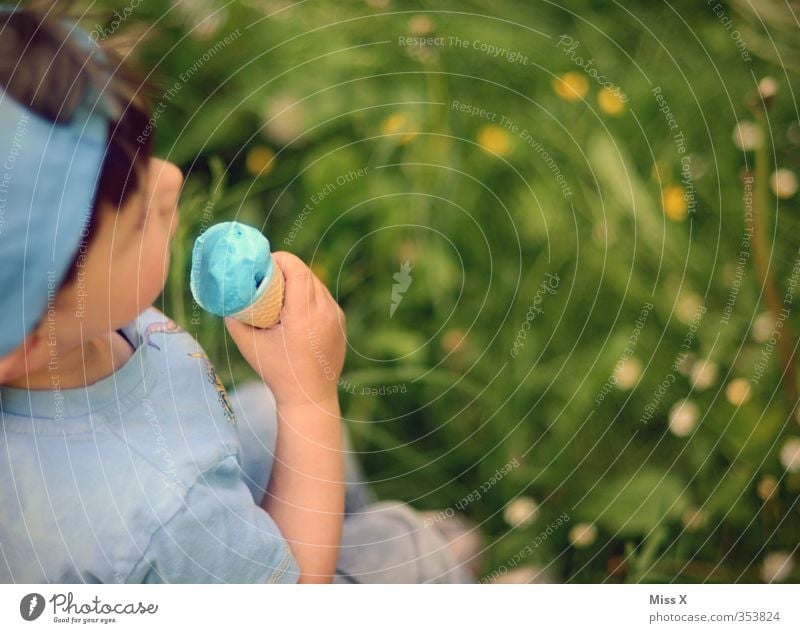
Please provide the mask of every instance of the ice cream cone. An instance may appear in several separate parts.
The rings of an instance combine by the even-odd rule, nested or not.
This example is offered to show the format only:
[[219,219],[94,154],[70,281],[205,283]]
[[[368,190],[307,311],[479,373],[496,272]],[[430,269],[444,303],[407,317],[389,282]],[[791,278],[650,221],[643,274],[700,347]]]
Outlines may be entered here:
[[280,315],[283,303],[285,282],[282,272],[277,263],[273,259],[274,270],[264,291],[253,304],[236,313],[229,315],[233,318],[257,328],[268,328],[280,323]]

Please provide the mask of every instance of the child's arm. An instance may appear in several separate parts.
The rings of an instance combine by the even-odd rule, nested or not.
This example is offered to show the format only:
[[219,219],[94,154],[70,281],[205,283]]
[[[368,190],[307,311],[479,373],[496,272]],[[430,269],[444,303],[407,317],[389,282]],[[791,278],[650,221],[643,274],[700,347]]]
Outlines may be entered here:
[[246,360],[270,387],[276,399],[279,425],[275,461],[263,506],[278,526],[287,541],[301,572],[300,582],[330,582],[337,560],[343,520],[344,494],[343,456],[341,449],[341,424],[338,400],[338,378],[343,365],[345,349],[344,315],[330,293],[301,260],[287,253],[275,253],[274,256],[286,279],[285,299],[281,325],[262,331],[226,318],[228,330]]

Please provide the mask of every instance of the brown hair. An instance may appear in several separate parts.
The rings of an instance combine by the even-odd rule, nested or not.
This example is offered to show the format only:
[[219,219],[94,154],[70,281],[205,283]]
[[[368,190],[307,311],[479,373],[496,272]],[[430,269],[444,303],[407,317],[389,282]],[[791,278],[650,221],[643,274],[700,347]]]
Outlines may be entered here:
[[[107,149],[98,183],[88,237],[91,242],[99,204],[106,201],[118,209],[140,187],[144,168],[151,154],[151,138],[138,141],[150,118],[149,100],[151,89],[115,49],[113,39],[99,44],[101,54],[77,38],[85,35],[71,32],[72,26],[68,16],[72,3],[63,1],[58,9],[40,3],[10,11],[0,9],[0,84],[10,96],[41,116],[57,122],[68,121],[88,96],[87,91],[103,89],[119,115],[117,119],[109,121]],[[73,278],[76,266],[74,261],[67,279]]]

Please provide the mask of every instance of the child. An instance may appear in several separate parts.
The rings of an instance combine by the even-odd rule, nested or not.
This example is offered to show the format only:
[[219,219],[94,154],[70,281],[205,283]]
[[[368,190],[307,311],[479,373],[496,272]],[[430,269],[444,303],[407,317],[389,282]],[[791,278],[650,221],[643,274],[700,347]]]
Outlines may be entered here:
[[[150,117],[135,76],[110,49],[102,49],[71,22],[42,10],[0,8],[0,435],[0,582],[464,582],[470,577],[443,530],[400,503],[371,503],[352,463],[345,465],[337,387],[345,352],[344,315],[327,289],[299,259],[287,253],[274,254],[287,282],[281,325],[261,331],[229,319],[225,324],[243,356],[264,381],[228,395],[199,344],[177,324],[151,307],[163,288],[169,265],[169,246],[179,220],[177,204],[183,178],[177,166],[150,156],[149,140],[139,141]],[[323,372],[321,353],[336,376]]]

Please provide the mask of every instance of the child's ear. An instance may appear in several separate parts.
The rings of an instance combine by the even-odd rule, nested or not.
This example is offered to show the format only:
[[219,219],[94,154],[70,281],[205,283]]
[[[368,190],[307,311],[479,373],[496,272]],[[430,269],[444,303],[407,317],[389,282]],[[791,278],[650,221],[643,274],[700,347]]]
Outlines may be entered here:
[[28,336],[25,342],[12,351],[0,358],[0,385],[4,384],[22,376],[27,372],[32,372],[38,370],[46,364],[48,356],[46,341],[41,328],[37,326]]

